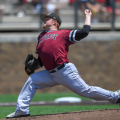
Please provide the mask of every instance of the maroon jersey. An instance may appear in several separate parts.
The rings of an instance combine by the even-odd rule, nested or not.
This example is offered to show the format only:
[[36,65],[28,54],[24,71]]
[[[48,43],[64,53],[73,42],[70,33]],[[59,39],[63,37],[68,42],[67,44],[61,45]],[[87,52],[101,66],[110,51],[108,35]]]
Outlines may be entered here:
[[69,40],[70,39],[69,35],[71,31],[72,30],[54,30],[56,31],[52,30],[54,31],[45,31],[41,33],[38,37],[38,43],[36,49],[43,63],[44,67],[48,70],[54,69],[56,67],[66,62],[70,62],[69,61],[67,57],[68,52],[69,48],[69,44],[70,45],[74,43]]

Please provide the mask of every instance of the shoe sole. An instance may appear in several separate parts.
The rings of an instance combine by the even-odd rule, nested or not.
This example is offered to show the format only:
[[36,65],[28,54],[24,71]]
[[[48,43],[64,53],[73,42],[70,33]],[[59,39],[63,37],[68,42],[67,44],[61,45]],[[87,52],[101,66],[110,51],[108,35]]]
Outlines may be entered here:
[[16,118],[23,117],[27,117],[31,115],[29,114],[27,115],[22,115],[14,117],[6,117],[6,119],[11,118]]

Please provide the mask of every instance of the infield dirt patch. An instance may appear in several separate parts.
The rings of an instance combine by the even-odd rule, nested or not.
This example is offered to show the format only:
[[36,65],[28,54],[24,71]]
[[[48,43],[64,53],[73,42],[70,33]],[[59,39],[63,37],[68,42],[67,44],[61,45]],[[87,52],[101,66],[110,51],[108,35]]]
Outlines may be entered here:
[[[65,113],[52,114],[44,115],[33,116],[20,118],[14,118],[9,120],[120,120],[120,109],[108,109],[110,110],[105,109],[107,110],[103,110],[87,111],[80,111]],[[4,120],[6,119],[1,119]]]

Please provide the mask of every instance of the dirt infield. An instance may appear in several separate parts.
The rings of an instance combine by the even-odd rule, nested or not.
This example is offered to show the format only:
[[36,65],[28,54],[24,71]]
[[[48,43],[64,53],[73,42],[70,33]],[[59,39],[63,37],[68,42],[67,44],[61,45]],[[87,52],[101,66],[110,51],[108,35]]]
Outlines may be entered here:
[[[61,113],[56,114],[42,115],[34,116],[19,118],[14,118],[9,120],[120,120],[120,109],[108,109],[110,110],[105,109],[107,110],[103,110],[87,111],[79,111],[75,112]],[[1,119],[4,120],[6,119]]]

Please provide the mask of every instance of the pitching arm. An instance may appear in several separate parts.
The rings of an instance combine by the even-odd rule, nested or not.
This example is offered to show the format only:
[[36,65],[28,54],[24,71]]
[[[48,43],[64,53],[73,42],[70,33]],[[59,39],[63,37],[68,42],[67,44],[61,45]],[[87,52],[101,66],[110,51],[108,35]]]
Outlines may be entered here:
[[69,35],[69,39],[70,41],[75,43],[86,37],[89,33],[91,25],[91,17],[92,13],[91,10],[87,9],[85,11],[85,22],[83,28],[79,30],[72,30]]

